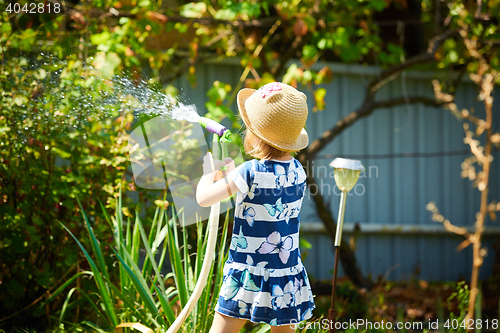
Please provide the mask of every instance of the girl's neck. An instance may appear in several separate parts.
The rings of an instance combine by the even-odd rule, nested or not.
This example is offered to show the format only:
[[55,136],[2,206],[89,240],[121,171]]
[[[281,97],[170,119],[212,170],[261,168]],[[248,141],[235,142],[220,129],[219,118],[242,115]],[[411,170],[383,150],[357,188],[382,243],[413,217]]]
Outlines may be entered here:
[[271,160],[287,161],[291,160],[292,158],[291,153],[290,155],[289,153],[285,155],[280,157],[276,157]]

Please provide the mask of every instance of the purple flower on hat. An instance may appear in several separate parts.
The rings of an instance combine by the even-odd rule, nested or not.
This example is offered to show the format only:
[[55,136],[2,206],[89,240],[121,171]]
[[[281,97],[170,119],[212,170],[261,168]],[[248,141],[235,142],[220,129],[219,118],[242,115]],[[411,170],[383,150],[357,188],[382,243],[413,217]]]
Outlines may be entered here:
[[277,82],[272,82],[274,83],[270,83],[260,88],[261,97],[264,98],[268,97],[271,93],[277,91],[281,91],[282,89],[281,85]]

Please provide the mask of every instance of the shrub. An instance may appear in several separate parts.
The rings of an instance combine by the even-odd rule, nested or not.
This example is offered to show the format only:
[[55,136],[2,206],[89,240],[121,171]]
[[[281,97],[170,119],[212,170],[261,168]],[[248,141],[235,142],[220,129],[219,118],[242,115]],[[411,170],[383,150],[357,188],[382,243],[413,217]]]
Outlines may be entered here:
[[[79,61],[71,60],[64,62],[41,56],[25,56],[5,57],[2,64],[7,70],[0,73],[0,87],[2,94],[0,114],[0,211],[0,294],[6,296],[0,298],[0,312],[4,318],[22,310],[21,314],[0,323],[1,328],[37,323],[44,328],[45,322],[33,318],[40,316],[31,305],[43,298],[47,291],[56,286],[59,279],[76,268],[78,255],[75,248],[56,220],[61,220],[77,234],[83,227],[75,201],[76,196],[83,197],[82,206],[89,211],[97,235],[104,240],[112,236],[104,220],[94,213],[99,200],[105,202],[116,194],[119,188],[127,188],[125,174],[127,162],[126,153],[127,131],[132,121],[131,108],[104,98],[112,89],[112,82],[103,79],[97,71],[92,72]],[[52,307],[43,310],[51,314]]]

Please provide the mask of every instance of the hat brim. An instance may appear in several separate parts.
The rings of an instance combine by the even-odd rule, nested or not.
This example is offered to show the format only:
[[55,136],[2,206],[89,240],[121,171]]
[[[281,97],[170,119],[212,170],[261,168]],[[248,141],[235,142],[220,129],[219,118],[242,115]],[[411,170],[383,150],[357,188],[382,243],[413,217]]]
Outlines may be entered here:
[[253,128],[249,120],[247,112],[245,106],[245,101],[257,90],[248,88],[244,88],[238,92],[237,98],[237,102],[240,115],[246,127],[254,134],[271,146],[279,150],[289,152],[298,151],[303,149],[307,147],[309,143],[309,139],[307,131],[303,127],[297,139],[293,144],[287,145],[279,144],[269,141],[265,136],[257,130]]

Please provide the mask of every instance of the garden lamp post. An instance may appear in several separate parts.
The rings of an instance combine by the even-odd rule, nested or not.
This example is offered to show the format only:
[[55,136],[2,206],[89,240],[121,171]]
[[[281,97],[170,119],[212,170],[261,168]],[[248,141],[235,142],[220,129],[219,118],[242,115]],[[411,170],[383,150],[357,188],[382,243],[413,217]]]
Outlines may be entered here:
[[335,253],[334,272],[332,290],[331,307],[329,310],[330,327],[329,332],[331,333],[336,332],[335,324],[336,316],[334,308],[334,304],[336,289],[337,276],[339,255],[342,236],[342,232],[345,212],[347,194],[354,186],[358,180],[361,172],[365,170],[364,166],[362,165],[360,161],[341,158],[335,158],[329,165],[334,168],[334,178],[337,186],[341,191],[341,196],[334,244],[335,248]]

